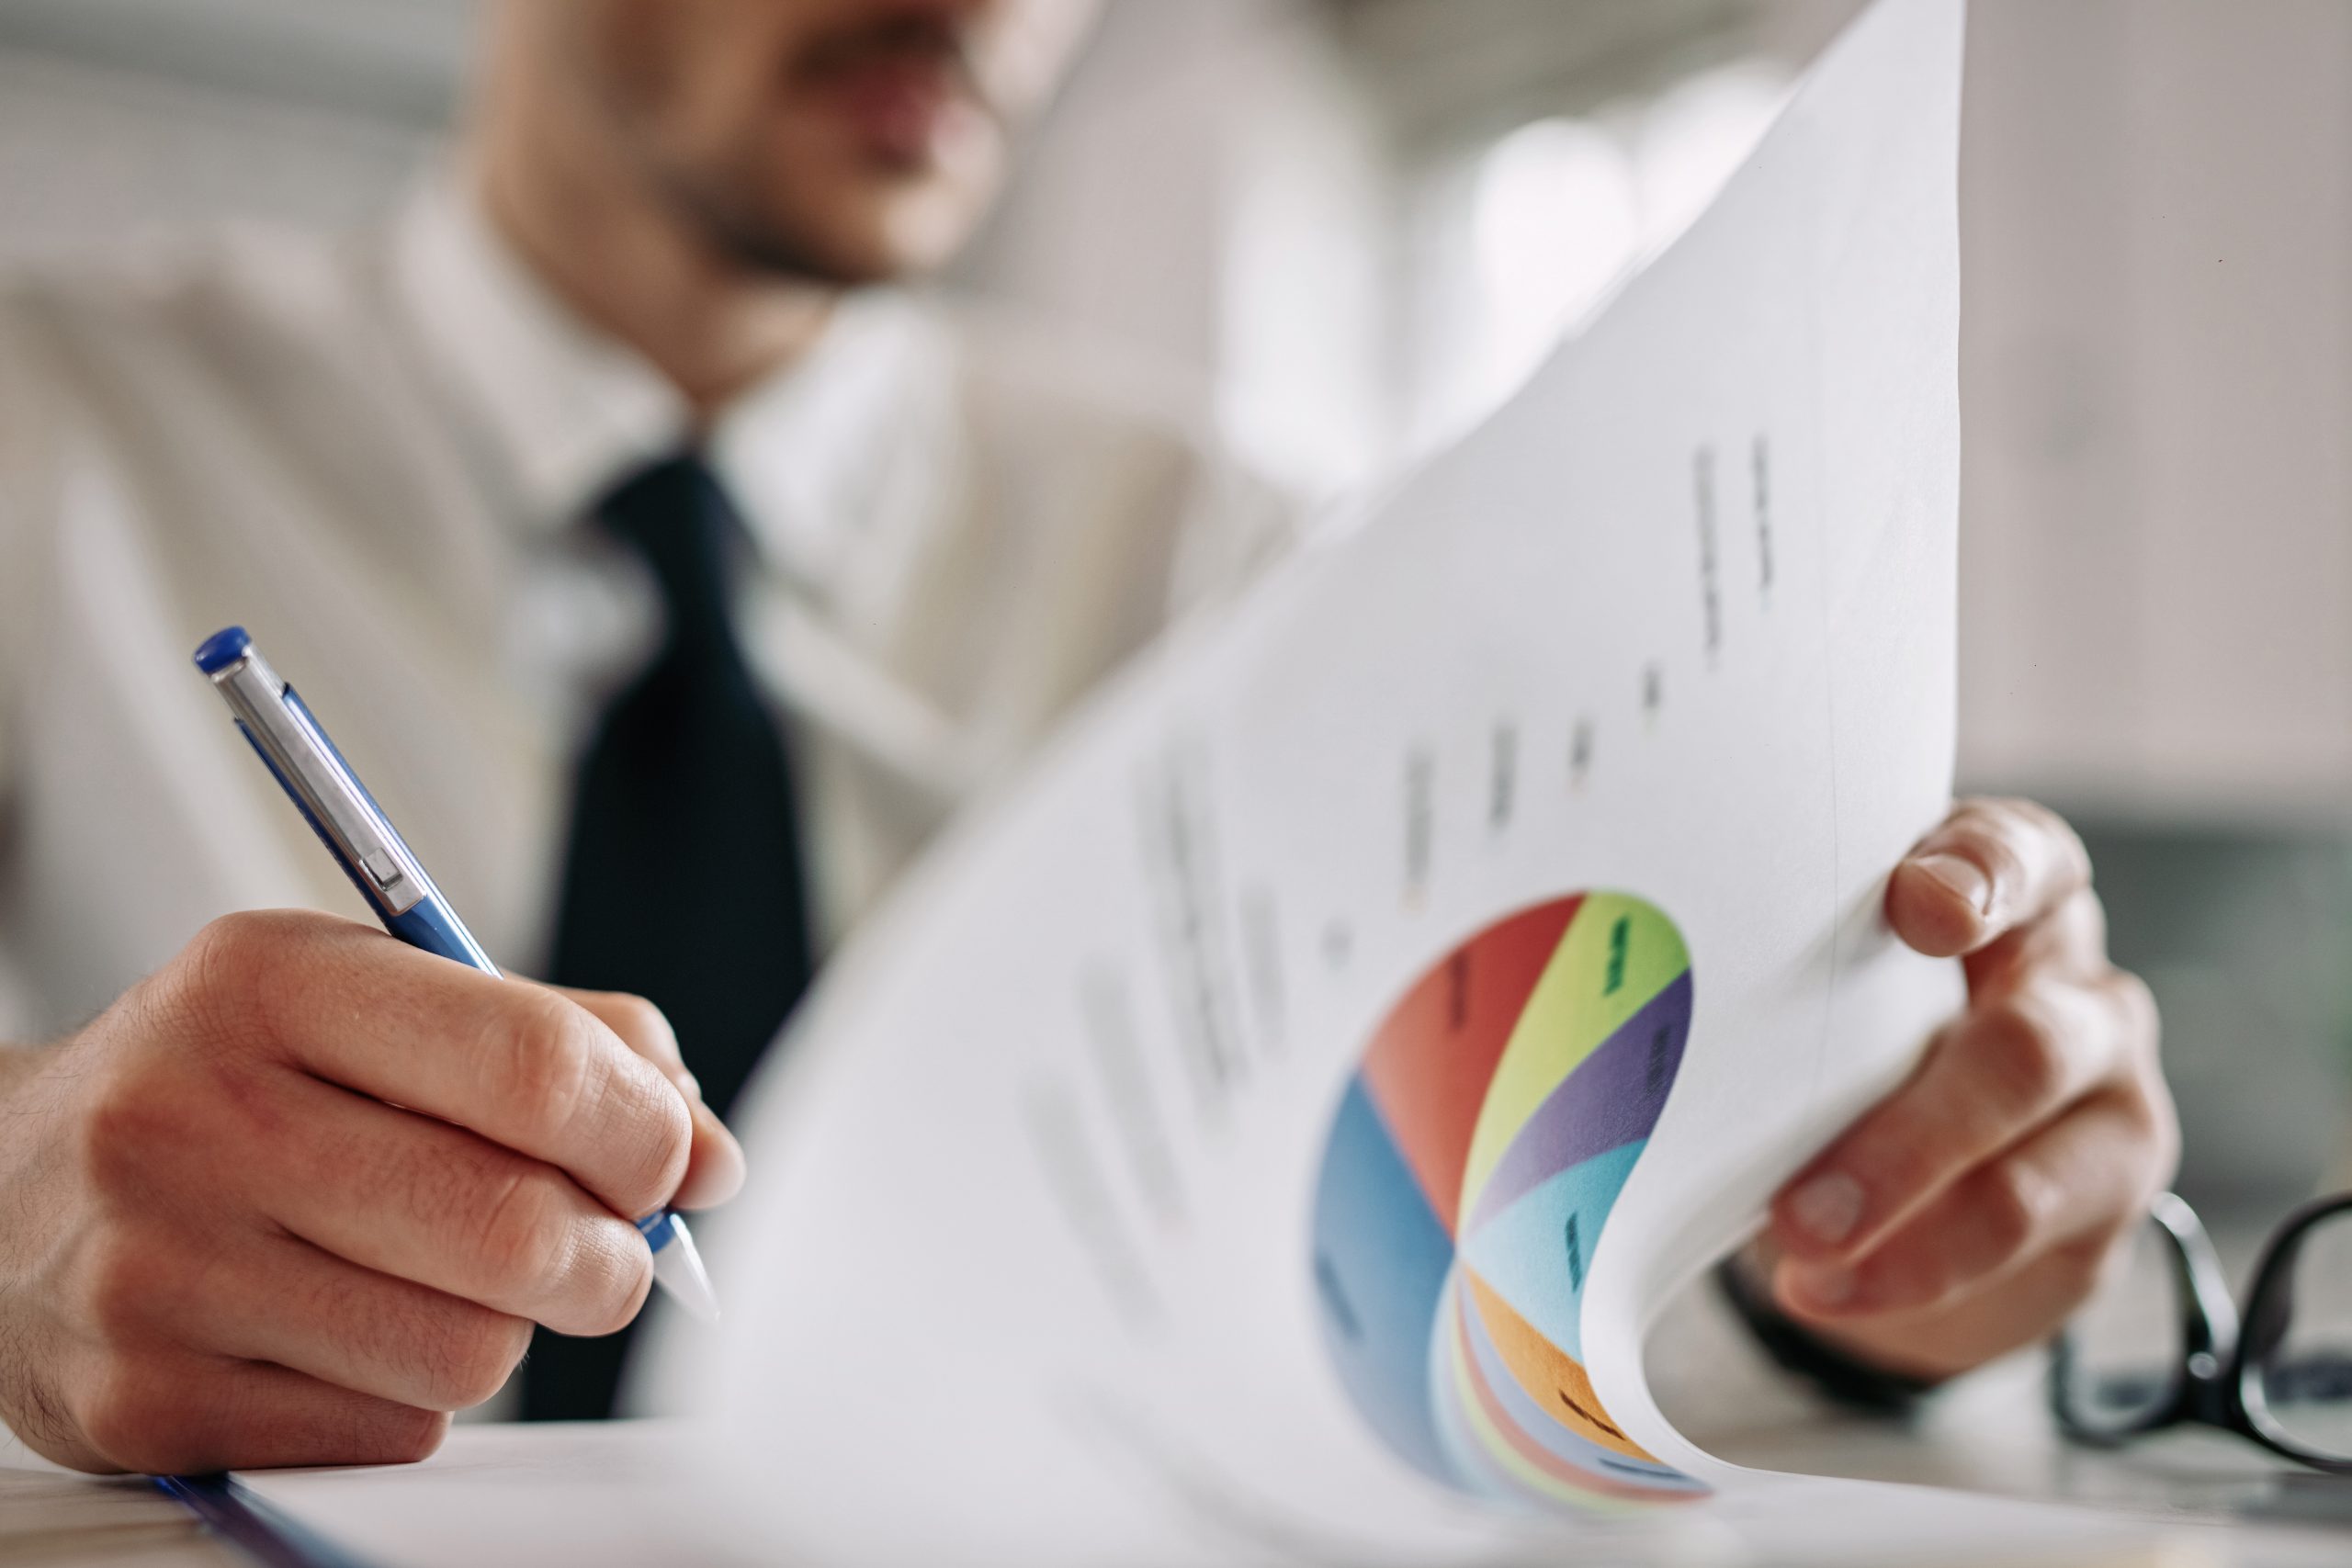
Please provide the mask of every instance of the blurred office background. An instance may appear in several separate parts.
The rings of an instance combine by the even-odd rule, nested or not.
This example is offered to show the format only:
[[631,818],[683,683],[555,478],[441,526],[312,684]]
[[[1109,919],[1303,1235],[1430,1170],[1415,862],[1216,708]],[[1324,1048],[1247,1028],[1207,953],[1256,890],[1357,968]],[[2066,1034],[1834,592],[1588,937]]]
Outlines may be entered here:
[[[2352,1055],[2352,8],[2335,0],[1975,0],[1971,28],[1964,179],[1963,786],[2036,793],[2075,814],[2098,853],[2120,955],[2157,987],[2189,1136],[2184,1190],[2210,1204],[2256,1212],[2308,1191],[2344,1148]],[[960,288],[1136,346],[1205,377],[1229,437],[1264,467],[1309,491],[1347,485],[1474,420],[1628,264],[1673,235],[1766,127],[1803,63],[1857,7],[1853,0],[1114,0],[1091,58],[1043,130],[1015,195],[956,279]],[[0,263],[42,264],[223,218],[350,224],[382,208],[429,159],[463,92],[473,0],[0,0]]]

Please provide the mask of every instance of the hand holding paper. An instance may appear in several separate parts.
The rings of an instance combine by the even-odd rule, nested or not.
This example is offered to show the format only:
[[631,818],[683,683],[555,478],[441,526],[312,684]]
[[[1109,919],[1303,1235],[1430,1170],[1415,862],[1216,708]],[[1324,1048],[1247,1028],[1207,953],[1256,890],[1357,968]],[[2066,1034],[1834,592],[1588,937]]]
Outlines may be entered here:
[[1839,1346],[1905,1372],[1939,1378],[2047,1337],[2086,1296],[2117,1242],[2170,1179],[2178,1150],[2178,1127],[2156,1057],[2157,1021],[2144,984],[2107,963],[2104,919],[2080,842],[2060,819],[2029,802],[1983,800],[1963,804],[1894,872],[1886,908],[1896,934],[1925,954],[1964,957],[1970,988],[1969,1011],[1942,1030],[1915,1076],[1807,1166],[1776,1200],[1771,1237],[1781,1254],[1775,1284],[1783,1306]]

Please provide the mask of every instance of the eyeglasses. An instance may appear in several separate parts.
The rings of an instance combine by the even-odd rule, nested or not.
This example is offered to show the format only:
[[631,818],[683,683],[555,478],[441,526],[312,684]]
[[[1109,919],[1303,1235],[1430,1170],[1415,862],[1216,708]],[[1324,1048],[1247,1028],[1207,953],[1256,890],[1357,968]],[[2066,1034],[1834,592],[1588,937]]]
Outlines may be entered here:
[[2174,1425],[2199,1422],[2241,1434],[2302,1463],[2331,1472],[2352,1472],[2352,1192],[2313,1201],[2287,1216],[2262,1251],[2241,1315],[2206,1229],[2186,1201],[2162,1194],[2126,1260],[2053,1346],[2050,1374],[2051,1406],[2065,1433],[2079,1441],[2107,1447]]

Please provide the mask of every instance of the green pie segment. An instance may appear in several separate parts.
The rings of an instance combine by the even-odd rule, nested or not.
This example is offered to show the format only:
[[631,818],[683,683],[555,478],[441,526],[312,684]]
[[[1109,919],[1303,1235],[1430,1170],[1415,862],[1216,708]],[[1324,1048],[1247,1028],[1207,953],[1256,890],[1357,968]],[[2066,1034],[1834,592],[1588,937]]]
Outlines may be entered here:
[[1675,926],[1652,906],[1623,894],[1594,894],[1585,897],[1511,1032],[1486,1090],[1462,1175],[1462,1212],[1475,1211],[1481,1189],[1531,1116],[1572,1071],[1690,965],[1688,953]]

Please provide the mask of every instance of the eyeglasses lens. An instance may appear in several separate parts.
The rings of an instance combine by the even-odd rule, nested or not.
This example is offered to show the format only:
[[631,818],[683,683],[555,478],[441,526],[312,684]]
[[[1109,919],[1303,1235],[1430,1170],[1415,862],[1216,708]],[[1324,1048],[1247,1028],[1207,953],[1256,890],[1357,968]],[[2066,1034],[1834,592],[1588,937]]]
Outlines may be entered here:
[[2138,1427],[2172,1403],[2180,1382],[2183,1352],[2182,1303],[2176,1249],[2164,1229],[2152,1220],[2135,1232],[2111,1270],[2069,1327],[2055,1392],[2066,1415],[2077,1427],[2093,1433],[2120,1433]]
[[2352,1459],[2352,1213],[2340,1212],[2317,1223],[2304,1236],[2284,1291],[2256,1309],[2256,1317],[2247,1325],[2250,1379],[2278,1433],[2314,1454]]

